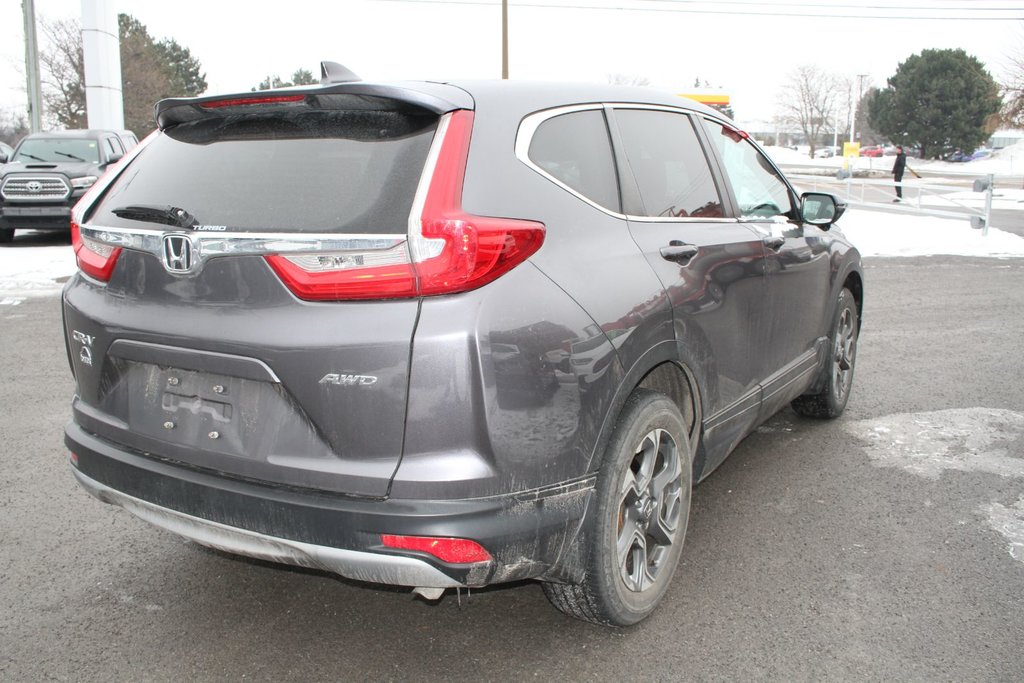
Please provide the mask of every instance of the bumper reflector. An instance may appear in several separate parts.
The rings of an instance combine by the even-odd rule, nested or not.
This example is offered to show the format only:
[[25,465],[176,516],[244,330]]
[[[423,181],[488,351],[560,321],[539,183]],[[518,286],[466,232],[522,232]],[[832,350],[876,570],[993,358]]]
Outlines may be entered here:
[[448,563],[465,564],[492,561],[492,556],[481,545],[474,541],[467,539],[392,535],[382,534],[381,539],[384,546],[388,548],[424,552]]

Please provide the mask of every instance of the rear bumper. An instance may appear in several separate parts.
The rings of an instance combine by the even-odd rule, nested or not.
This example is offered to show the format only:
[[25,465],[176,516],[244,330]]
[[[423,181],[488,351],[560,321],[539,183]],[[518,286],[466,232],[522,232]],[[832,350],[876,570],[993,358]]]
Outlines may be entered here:
[[[65,441],[77,460],[74,474],[84,488],[104,502],[118,505],[144,520],[202,544],[250,557],[322,569],[359,581],[428,588],[482,585],[545,576],[557,566],[579,530],[593,491],[593,478],[511,495],[479,499],[434,501],[356,498],[234,479],[131,452],[89,434],[73,423],[67,427]],[[391,550],[381,545],[380,534],[468,538],[476,541],[489,551],[494,561],[472,564],[449,564],[424,553]]]

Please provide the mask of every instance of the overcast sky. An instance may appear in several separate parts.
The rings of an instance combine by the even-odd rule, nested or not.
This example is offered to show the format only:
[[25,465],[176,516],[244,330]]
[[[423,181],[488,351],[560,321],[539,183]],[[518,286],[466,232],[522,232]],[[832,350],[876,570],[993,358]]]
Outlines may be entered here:
[[[962,48],[985,63],[998,82],[1004,73],[1008,54],[1024,47],[1024,0],[811,0],[703,2],[692,0],[510,0],[510,76],[515,79],[605,81],[611,73],[647,77],[652,85],[677,92],[689,91],[697,77],[729,92],[740,123],[771,120],[790,72],[801,64],[813,64],[853,79],[860,73],[880,87],[904,59],[927,48]],[[320,60],[340,61],[366,79],[499,78],[501,69],[501,0],[293,0],[278,3],[225,0],[111,0],[114,7],[139,19],[156,39],[172,38],[189,48],[205,69],[210,94],[248,90],[270,74],[286,78],[299,67],[317,72]],[[0,24],[5,30],[0,49],[0,110],[24,110],[24,51],[21,1],[1,0]],[[81,0],[35,0],[37,18],[79,18]]]

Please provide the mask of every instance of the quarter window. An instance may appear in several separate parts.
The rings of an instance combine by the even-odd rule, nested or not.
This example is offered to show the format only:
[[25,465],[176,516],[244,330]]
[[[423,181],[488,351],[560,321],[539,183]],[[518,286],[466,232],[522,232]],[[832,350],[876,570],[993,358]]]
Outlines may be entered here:
[[689,116],[665,111],[621,109],[615,111],[615,119],[621,134],[627,161],[639,188],[643,207],[629,207],[628,213],[654,217],[674,217],[715,218],[723,216],[722,202],[707,161]]
[[790,217],[794,215],[789,188],[767,158],[741,134],[733,129],[709,120],[703,121],[711,141],[717,146],[742,217],[749,218],[765,218],[782,215]]
[[617,180],[609,135],[603,112],[599,110],[588,110],[559,115],[545,121],[538,127],[530,143],[528,155],[531,161],[548,174],[568,187],[600,206],[616,212],[620,212],[620,205]]

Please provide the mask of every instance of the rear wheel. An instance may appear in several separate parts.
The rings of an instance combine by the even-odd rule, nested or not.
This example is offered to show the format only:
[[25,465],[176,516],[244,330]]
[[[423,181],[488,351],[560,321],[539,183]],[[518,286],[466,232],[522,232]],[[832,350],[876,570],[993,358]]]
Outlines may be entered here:
[[692,461],[686,427],[677,406],[663,395],[639,389],[628,400],[620,417],[598,476],[594,514],[590,516],[583,534],[586,577],[578,584],[543,583],[546,595],[555,607],[574,617],[604,625],[627,626],[643,620],[656,608],[666,591],[679,561],[688,521],[692,483]]
[[4,244],[9,243],[13,240],[15,231],[13,228],[4,228],[0,230],[0,244]]
[[821,388],[818,393],[806,394],[795,399],[791,404],[796,412],[807,417],[824,418],[833,418],[839,416],[844,410],[852,388],[857,342],[859,330],[859,316],[856,302],[851,291],[844,288],[839,297],[830,339],[830,358],[825,368],[822,381],[815,384]]

